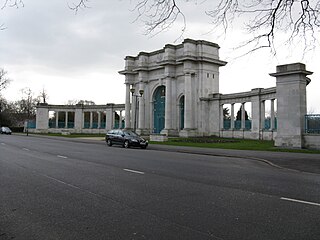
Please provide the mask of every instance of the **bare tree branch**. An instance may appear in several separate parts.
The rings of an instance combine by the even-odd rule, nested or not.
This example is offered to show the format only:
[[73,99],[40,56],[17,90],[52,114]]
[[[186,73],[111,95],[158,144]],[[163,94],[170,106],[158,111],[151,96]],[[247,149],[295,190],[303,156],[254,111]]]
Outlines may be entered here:
[[77,2],[76,3],[72,3],[72,5],[69,5],[69,3],[68,3],[68,7],[72,10],[76,12],[76,13],[81,9],[89,8],[88,4],[89,2],[89,0],[77,0]]
[[18,8],[20,7],[24,7],[24,3],[23,0],[4,0],[2,4],[1,9],[3,9],[7,7],[14,7]]
[[[243,47],[249,45],[252,47],[250,51],[255,51],[262,48],[269,48],[272,52],[276,53],[275,41],[279,33],[287,33],[287,38],[286,43],[289,44],[298,39],[302,41],[305,50],[311,49],[315,46],[320,28],[320,0],[269,0],[265,1],[261,0],[219,0],[216,6],[212,5],[212,9],[205,12],[210,17],[214,27],[223,27],[225,34],[233,22],[239,23],[239,19],[248,19],[243,22],[245,28],[248,33],[248,41],[239,45]],[[172,26],[178,16],[183,16],[184,21],[186,21],[185,15],[180,9],[175,0],[140,0],[134,9],[137,13],[137,19],[142,20],[147,25],[147,33],[160,32],[167,28]],[[190,2],[193,0],[186,0],[178,2]]]
[[0,68],[0,93],[1,95],[1,91],[6,88],[8,84],[9,84],[11,80],[10,79],[6,77],[7,73],[4,69]]
[[176,21],[180,16],[182,19],[184,24],[181,33],[182,35],[186,28],[186,20],[184,15],[177,4],[175,0],[140,0],[135,6],[136,7],[132,10],[138,12],[137,17],[135,21],[140,20],[145,23],[146,29],[146,34],[157,34],[171,27]]

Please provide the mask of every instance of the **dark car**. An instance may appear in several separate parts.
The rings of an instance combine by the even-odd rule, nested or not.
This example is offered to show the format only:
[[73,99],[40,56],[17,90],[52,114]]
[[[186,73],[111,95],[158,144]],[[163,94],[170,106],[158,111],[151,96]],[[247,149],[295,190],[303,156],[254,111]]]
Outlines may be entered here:
[[120,145],[126,148],[128,148],[132,146],[135,147],[140,147],[144,149],[148,146],[148,141],[147,141],[134,132],[127,130],[113,129],[115,130],[110,130],[106,135],[105,139],[108,146],[112,146],[114,144]]
[[1,134],[6,134],[11,135],[12,132],[10,128],[8,127],[1,127],[1,128],[0,130]]

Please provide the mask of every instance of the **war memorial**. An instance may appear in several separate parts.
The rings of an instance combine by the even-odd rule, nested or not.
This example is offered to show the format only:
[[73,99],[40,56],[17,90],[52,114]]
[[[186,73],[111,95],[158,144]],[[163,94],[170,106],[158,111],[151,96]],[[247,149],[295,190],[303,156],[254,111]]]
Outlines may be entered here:
[[[174,136],[187,137],[212,135],[229,138],[263,139],[275,141],[275,146],[291,148],[307,148],[320,149],[320,133],[311,129],[312,117],[307,115],[306,89],[311,80],[307,77],[312,74],[303,63],[296,63],[277,66],[275,72],[270,74],[270,80],[273,76],[276,81],[276,86],[271,88],[258,88],[254,85],[249,91],[230,94],[223,94],[219,92],[219,68],[224,66],[228,63],[219,59],[219,44],[201,40],[185,39],[181,44],[175,45],[167,44],[162,49],[151,52],[141,52],[136,56],[125,56],[125,68],[118,72],[123,75],[125,80],[125,104],[87,105],[59,105],[39,104],[37,108],[36,126],[33,132],[46,133],[50,132],[61,133],[104,133],[108,130],[115,128],[123,128],[132,129],[142,135],[149,135],[152,140],[164,141],[168,137]],[[251,116],[247,117],[247,109]]]

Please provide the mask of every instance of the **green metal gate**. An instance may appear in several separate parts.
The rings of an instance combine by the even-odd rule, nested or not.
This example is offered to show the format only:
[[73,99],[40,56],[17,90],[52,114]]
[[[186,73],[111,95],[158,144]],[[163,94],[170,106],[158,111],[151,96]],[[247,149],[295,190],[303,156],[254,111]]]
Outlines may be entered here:
[[157,88],[154,94],[153,100],[154,102],[153,108],[154,110],[154,133],[159,133],[164,129],[165,125],[165,86],[161,86]]

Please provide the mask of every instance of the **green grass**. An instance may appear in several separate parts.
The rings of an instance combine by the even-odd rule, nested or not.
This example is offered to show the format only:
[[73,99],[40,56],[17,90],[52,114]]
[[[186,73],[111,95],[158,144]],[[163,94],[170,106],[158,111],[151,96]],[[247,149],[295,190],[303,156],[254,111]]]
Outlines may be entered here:
[[280,148],[274,147],[274,141],[260,140],[235,139],[213,137],[195,137],[193,138],[171,138],[166,142],[149,142],[152,144],[158,144],[176,146],[200,147],[207,148],[233,149],[242,150],[270,151],[286,152],[309,153],[320,153],[320,151],[316,150],[300,149],[290,149]]

